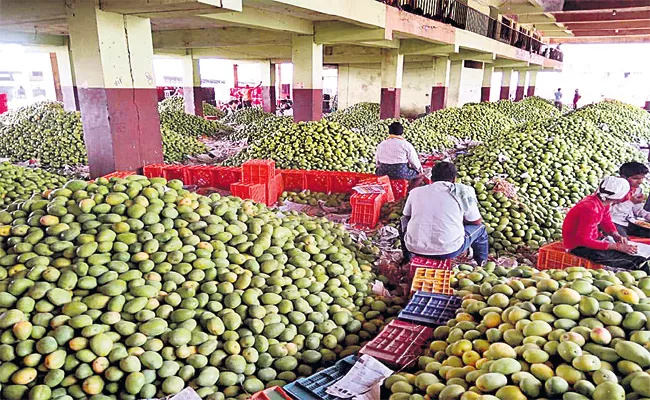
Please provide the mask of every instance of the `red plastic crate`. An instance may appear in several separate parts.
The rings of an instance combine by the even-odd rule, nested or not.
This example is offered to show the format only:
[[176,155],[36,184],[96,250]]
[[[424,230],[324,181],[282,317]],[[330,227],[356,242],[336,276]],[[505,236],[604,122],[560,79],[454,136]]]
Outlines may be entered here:
[[329,189],[330,193],[348,193],[352,192],[353,187],[357,185],[360,181],[362,179],[360,174],[348,172],[332,172],[330,174]]
[[596,269],[603,268],[603,266],[592,262],[586,259],[573,255],[566,250],[561,242],[554,242],[540,248],[538,256],[537,267],[538,270],[556,269],[565,269],[571,267],[583,267],[589,269]]
[[262,184],[253,184],[237,183],[233,183],[230,187],[233,196],[239,197],[243,199],[250,199],[258,203],[266,203],[266,185]]
[[102,177],[107,179],[114,178],[124,178],[130,176],[135,175],[135,172],[131,171],[115,171],[113,172],[108,174]]
[[175,179],[181,180],[184,184],[188,184],[189,180],[189,177],[187,173],[187,169],[188,167],[180,165],[166,165],[162,171],[163,177],[169,181]]
[[363,194],[355,193],[350,197],[350,201],[352,208],[352,215],[350,221],[350,223],[361,227],[374,228],[378,223],[381,211],[381,207],[383,203],[384,194]]
[[444,270],[452,270],[452,259],[441,260],[424,258],[425,257],[414,256],[411,260],[409,264],[409,275],[411,278],[415,275],[415,271],[419,268],[437,269]]
[[212,180],[214,187],[222,189],[230,189],[231,185],[235,183],[241,182],[242,176],[242,169],[239,167],[217,167],[212,170],[213,177]]
[[191,185],[195,185],[199,187],[214,187],[214,177],[213,171],[216,167],[206,166],[192,166],[187,169],[188,182],[185,184]]
[[205,119],[211,121],[217,121],[219,118],[216,116],[204,116]]
[[361,180],[358,185],[360,186],[366,184],[380,184],[384,187],[385,193],[385,202],[391,202],[396,201],[392,191],[391,182],[389,176],[379,176],[372,178]]
[[268,184],[275,176],[275,160],[248,160],[242,166],[242,183],[263,184]]
[[281,170],[280,173],[283,178],[283,182],[284,190],[298,192],[305,190],[305,171],[301,170]]
[[398,180],[390,180],[391,186],[395,201],[398,201],[406,197],[408,194],[409,181],[404,179],[400,179]]
[[272,179],[270,183],[267,185],[266,204],[270,206],[276,203],[284,190],[283,182],[283,178],[281,175],[277,175],[276,177]]
[[151,164],[143,167],[143,175],[149,178],[159,177],[163,177],[163,169],[167,166],[164,164]]
[[330,174],[326,171],[305,171],[305,190],[309,190],[312,192],[326,193],[330,193]]
[[393,320],[371,341],[360,350],[360,354],[367,354],[383,362],[388,365],[403,368],[416,361],[423,352],[423,349],[426,343],[433,335],[433,330],[432,328],[397,320]]
[[292,398],[281,388],[277,386],[273,386],[257,393],[250,397],[250,400],[292,400]]

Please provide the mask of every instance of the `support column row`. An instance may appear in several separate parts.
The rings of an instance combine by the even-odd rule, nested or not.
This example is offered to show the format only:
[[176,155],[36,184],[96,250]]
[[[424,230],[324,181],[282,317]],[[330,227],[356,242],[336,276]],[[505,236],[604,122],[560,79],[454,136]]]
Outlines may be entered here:
[[521,71],[518,71],[518,80],[515,97],[515,101],[519,101],[523,99],[525,91],[525,90],[527,71],[523,70],[519,70]]
[[484,63],[483,76],[482,80],[481,95],[481,102],[490,102],[491,93],[492,75],[493,77],[494,67],[490,64]]
[[292,39],[293,86],[293,109],[295,121],[313,121],[321,119],[322,115],[322,79],[323,53],[322,44],[315,43],[313,36],[294,35]]
[[527,91],[527,97],[531,97],[535,95],[535,90],[537,74],[537,71],[529,71],[529,79]]
[[157,96],[153,71],[153,52],[150,19],[101,11],[97,1],[73,2],[69,8],[70,45],[77,86],[91,177],[98,177],[116,170],[137,170],[147,164],[162,162],[163,158],[159,118],[157,110]]
[[404,56],[396,50],[388,49],[382,49],[381,70],[381,86],[380,109],[380,119],[400,118],[400,101],[403,71]]

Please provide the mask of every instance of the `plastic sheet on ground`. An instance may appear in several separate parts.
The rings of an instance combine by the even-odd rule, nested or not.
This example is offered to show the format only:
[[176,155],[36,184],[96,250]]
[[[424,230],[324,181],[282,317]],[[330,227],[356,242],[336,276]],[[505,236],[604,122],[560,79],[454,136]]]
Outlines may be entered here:
[[285,200],[282,205],[278,206],[278,210],[285,212],[295,212],[304,213],[308,215],[315,216],[322,216],[324,213],[320,206],[314,206],[307,204],[301,204],[289,201],[290,200]]
[[372,357],[367,355],[362,355],[349,372],[342,378],[326,389],[327,393],[333,396],[344,399],[365,400],[380,400],[380,389],[383,382],[386,378],[393,374],[393,371]]
[[201,140],[208,148],[208,152],[197,156],[189,157],[184,161],[184,165],[211,165],[218,164],[231,157],[239,153],[248,146],[247,140],[236,141],[232,141],[210,138],[201,138]]

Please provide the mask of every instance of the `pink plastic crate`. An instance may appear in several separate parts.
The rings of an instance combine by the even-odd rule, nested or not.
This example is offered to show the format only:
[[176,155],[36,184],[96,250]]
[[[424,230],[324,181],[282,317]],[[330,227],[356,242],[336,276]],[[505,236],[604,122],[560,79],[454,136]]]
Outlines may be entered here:
[[378,176],[380,177],[375,177],[367,179],[361,180],[358,185],[371,184],[380,184],[384,187],[385,193],[385,202],[392,202],[396,200],[393,194],[391,186],[391,182],[388,176]]
[[183,181],[184,184],[188,184],[189,180],[189,175],[187,172],[188,167],[179,165],[168,165],[163,168],[162,174],[163,172],[163,177],[169,181],[170,180],[177,179]]
[[330,176],[329,187],[330,193],[351,193],[353,187],[357,185],[362,178],[360,174],[348,172],[333,172]]
[[452,270],[452,259],[440,260],[424,258],[418,256],[414,256],[411,260],[409,264],[410,277],[413,277],[417,268],[424,268],[446,270]]
[[241,182],[242,178],[242,169],[239,167],[216,167],[212,172],[213,176],[212,180],[214,187],[221,189],[229,189],[233,183]]
[[149,178],[159,177],[163,177],[163,169],[167,166],[164,164],[151,164],[143,167],[143,175]]
[[381,207],[383,203],[384,194],[363,194],[355,193],[350,197],[350,201],[352,208],[352,215],[350,221],[351,224],[361,227],[370,228],[374,228],[378,223],[381,211]]
[[281,175],[277,175],[276,177],[272,179],[270,183],[267,185],[266,204],[270,206],[276,203],[284,190],[283,182],[283,178]]
[[305,171],[301,170],[283,170],[279,172],[283,178],[283,182],[284,190],[298,192],[305,190]]
[[237,183],[233,183],[230,188],[233,196],[239,197],[243,199],[249,199],[254,201],[258,203],[266,203],[266,185],[262,184],[253,184]]
[[360,354],[367,354],[383,362],[388,365],[403,368],[415,362],[422,353],[426,342],[433,336],[433,330],[432,328],[414,324],[398,320],[393,320],[371,341],[360,350]]
[[264,184],[268,184],[275,176],[275,160],[248,160],[242,166],[243,173],[242,178],[243,183]]
[[330,193],[330,189],[329,185],[330,181],[330,176],[328,172],[324,171],[305,171],[305,190],[310,190],[311,192]]
[[192,166],[187,168],[188,182],[185,184],[191,185],[195,185],[199,187],[214,187],[213,179],[213,171],[215,167],[207,166]]
[[408,195],[408,191],[409,181],[404,179],[397,180],[390,180],[391,186],[395,201],[398,201],[404,198]]

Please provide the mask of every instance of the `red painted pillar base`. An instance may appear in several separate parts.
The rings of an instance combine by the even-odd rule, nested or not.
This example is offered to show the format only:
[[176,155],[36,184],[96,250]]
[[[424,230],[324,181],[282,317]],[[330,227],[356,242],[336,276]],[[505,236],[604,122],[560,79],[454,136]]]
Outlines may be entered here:
[[491,87],[482,87],[481,90],[481,102],[488,102],[490,101]]
[[214,105],[214,88],[198,87],[183,87],[183,95],[185,102],[185,112],[192,115],[203,116],[203,101]]
[[401,89],[397,88],[392,89],[386,88],[381,88],[380,113],[380,119],[396,118],[400,118],[400,101]]
[[305,121],[316,121],[322,119],[322,89],[303,89],[293,88],[293,100],[294,104],[293,107],[294,121],[298,122]]
[[157,93],[155,88],[136,89],[79,88],[78,91],[86,146],[88,150],[88,155],[91,179],[117,170],[135,171],[148,164],[163,162],[163,156],[159,116],[157,110]]
[[263,110],[270,113],[275,114],[276,110],[276,95],[274,86],[262,86],[262,98]]
[[443,109],[446,107],[447,95],[448,90],[447,87],[441,86],[432,87],[431,95],[431,99],[430,110],[431,112]]
[[523,99],[525,90],[524,86],[518,86],[516,90],[515,101],[519,101]]
[[531,97],[535,95],[535,86],[529,86],[527,89],[527,97]]
[[645,103],[645,107],[644,108],[649,111],[650,111],[650,101],[646,101]]
[[504,86],[502,86],[500,92],[500,100],[507,100],[509,97],[510,87]]

